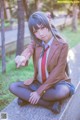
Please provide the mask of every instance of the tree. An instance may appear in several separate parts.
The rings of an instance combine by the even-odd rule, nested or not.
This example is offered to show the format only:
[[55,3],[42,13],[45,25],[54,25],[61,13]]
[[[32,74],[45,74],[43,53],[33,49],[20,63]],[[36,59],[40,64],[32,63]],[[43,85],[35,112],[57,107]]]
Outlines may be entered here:
[[23,50],[24,46],[24,13],[23,4],[23,0],[17,0],[18,8],[18,13],[17,11],[18,15],[18,31],[17,42],[17,46],[16,55],[20,55]]
[[5,55],[6,57],[5,52],[5,40],[4,27],[4,0],[1,0],[1,5],[0,3],[1,6],[0,7],[1,11],[0,9],[1,13],[1,36],[2,50],[2,73],[6,72],[6,62]]
[[72,31],[76,32],[77,30],[78,19],[78,15],[79,11],[77,5],[75,4],[73,4],[73,11],[72,24]]
[[40,7],[42,3],[40,0],[34,0],[35,7],[35,11],[38,10],[40,10]]
[[27,0],[23,0],[23,5],[26,15],[27,20],[29,17],[29,6],[28,8],[29,4],[29,1]]
[[4,3],[4,14],[5,20],[6,18],[9,22],[11,18],[11,12],[9,8],[9,0],[5,0]]

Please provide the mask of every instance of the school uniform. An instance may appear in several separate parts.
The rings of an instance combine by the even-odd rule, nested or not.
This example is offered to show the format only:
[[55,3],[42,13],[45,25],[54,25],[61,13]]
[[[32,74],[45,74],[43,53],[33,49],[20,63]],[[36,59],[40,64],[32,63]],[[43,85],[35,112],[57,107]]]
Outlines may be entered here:
[[53,38],[48,42],[47,47],[49,43],[49,49],[47,50],[46,63],[45,71],[46,73],[46,79],[43,83],[42,78],[40,64],[42,57],[40,57],[43,50],[43,48],[35,43],[36,42],[32,42],[28,47],[22,54],[23,55],[26,57],[27,52],[29,52],[31,56],[33,54],[34,71],[34,77],[24,82],[25,85],[27,85],[30,80],[30,89],[35,90],[36,90],[39,95],[42,96],[46,91],[47,90],[57,85],[58,84],[65,84],[69,87],[70,91],[70,94],[73,94],[74,92],[74,87],[71,83],[71,79],[69,77],[66,73],[67,58],[68,52],[68,44],[62,40],[56,40]]

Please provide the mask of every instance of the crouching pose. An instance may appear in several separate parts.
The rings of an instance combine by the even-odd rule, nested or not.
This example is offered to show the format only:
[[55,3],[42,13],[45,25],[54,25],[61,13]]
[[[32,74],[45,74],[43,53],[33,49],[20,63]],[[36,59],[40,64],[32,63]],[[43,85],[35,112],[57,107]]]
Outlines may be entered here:
[[32,40],[30,44],[28,46],[22,53],[22,54],[16,57],[15,60],[18,69],[20,66],[24,66],[29,63],[28,62],[30,57],[33,56],[34,71],[34,75],[33,78],[30,79],[23,82],[24,81],[19,81],[11,84],[9,90],[18,97],[18,104],[22,106],[27,104],[28,103],[35,105],[37,105],[37,104],[50,109],[55,113],[59,113],[60,111],[61,106],[60,104],[62,100],[69,97],[73,95],[75,89],[71,82],[66,68],[67,68],[67,59],[68,49],[68,45],[59,34],[56,29],[50,22],[47,16],[42,12],[38,11],[38,12],[33,13],[30,17],[28,22],[29,28],[31,34]]

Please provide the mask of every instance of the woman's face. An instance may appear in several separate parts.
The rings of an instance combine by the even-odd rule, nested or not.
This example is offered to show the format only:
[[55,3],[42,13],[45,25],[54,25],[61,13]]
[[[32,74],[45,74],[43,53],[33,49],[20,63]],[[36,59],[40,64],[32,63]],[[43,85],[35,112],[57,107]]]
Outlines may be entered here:
[[52,34],[50,30],[42,25],[37,25],[38,27],[37,31],[34,27],[33,30],[33,32],[36,37],[37,38],[44,41],[46,43],[52,38]]

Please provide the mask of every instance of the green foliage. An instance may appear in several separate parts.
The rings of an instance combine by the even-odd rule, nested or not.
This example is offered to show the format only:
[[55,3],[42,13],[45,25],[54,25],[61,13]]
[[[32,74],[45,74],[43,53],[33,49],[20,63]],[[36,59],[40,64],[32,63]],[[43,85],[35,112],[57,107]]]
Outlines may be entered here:
[[54,10],[60,10],[65,8],[65,4],[58,4],[58,0],[42,0],[43,2],[42,10],[45,11],[46,11],[54,12]]
[[[4,22],[4,27],[9,27],[10,25],[10,21],[6,20]],[[0,19],[0,23],[1,25],[1,21]],[[1,27],[1,26],[0,25],[0,27]]]
[[78,27],[78,31],[77,32],[73,32],[71,31],[71,27],[68,27],[62,31],[61,30],[62,37],[64,34],[64,37],[67,41],[69,44],[70,48],[74,47],[75,46],[79,43],[80,43],[80,39],[79,41],[80,37],[80,24]]

